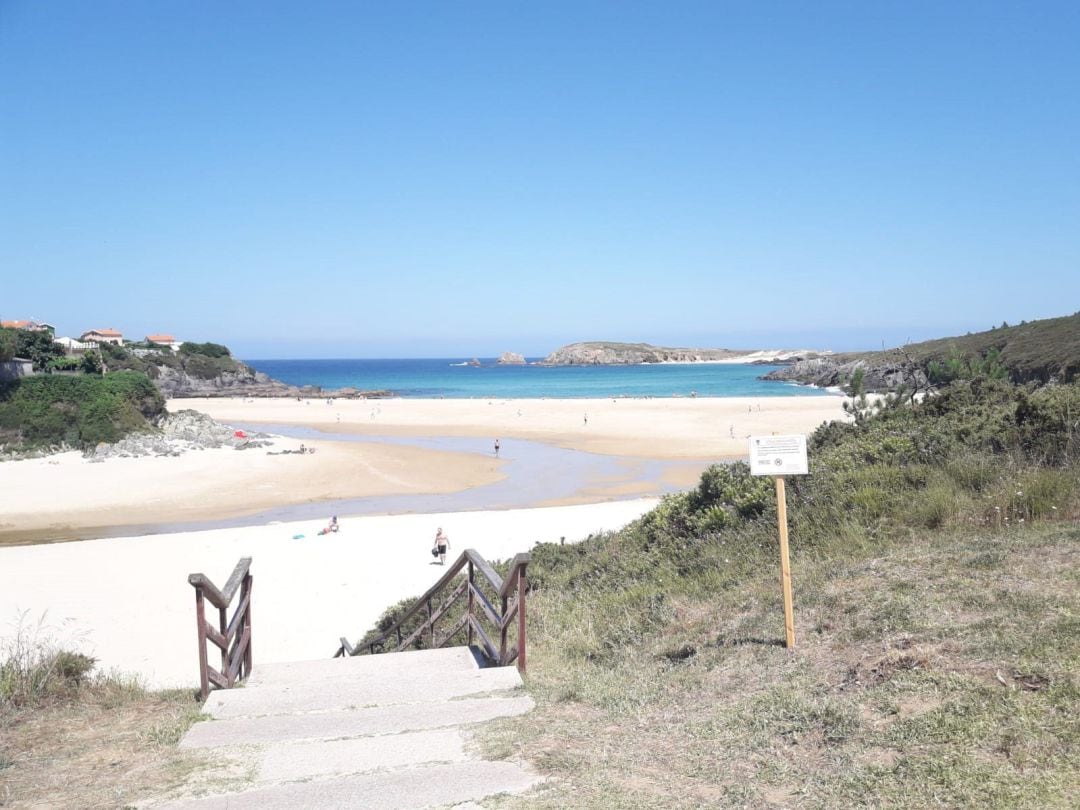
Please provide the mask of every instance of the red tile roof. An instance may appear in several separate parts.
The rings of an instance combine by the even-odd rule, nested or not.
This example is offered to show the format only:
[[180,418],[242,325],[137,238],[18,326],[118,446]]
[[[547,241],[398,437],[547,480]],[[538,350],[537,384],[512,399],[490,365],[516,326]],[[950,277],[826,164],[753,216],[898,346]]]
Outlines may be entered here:
[[171,343],[175,342],[174,336],[167,334],[152,334],[146,336],[146,342],[163,343]]
[[105,329],[93,329],[86,332],[83,334],[96,334],[108,337],[122,337],[122,333],[116,329],[110,328]]

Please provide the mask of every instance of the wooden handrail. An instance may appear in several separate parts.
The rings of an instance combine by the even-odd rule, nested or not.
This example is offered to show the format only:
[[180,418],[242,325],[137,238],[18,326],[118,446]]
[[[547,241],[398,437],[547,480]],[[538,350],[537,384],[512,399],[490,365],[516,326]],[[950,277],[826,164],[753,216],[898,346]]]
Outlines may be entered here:
[[[356,648],[343,636],[334,658],[386,651],[388,647],[399,652],[428,636],[430,647],[442,646],[461,630],[466,630],[469,645],[477,637],[480,641],[483,654],[493,665],[504,666],[516,661],[520,671],[525,672],[526,656],[525,595],[527,590],[526,570],[531,558],[528,553],[517,554],[512,560],[505,581],[475,549],[466,549],[450,566],[440,579],[410,606],[386,631]],[[436,637],[435,624],[464,594],[467,604],[464,613],[440,637]],[[407,622],[426,607],[427,618],[406,635],[404,631]],[[495,594],[500,607],[496,607],[478,583],[477,573],[487,583]],[[497,649],[481,620],[500,635]],[[447,591],[448,595],[438,609],[431,607],[434,598]],[[517,619],[517,642],[511,646],[508,636]],[[466,580],[455,587],[450,586],[463,570],[467,569]]]
[[239,560],[223,589],[219,590],[205,574],[199,573],[190,574],[187,581],[194,587],[204,589],[205,598],[219,609],[227,609],[243,579],[247,574],[252,561],[252,557],[244,557]]
[[[223,590],[218,589],[210,579],[201,573],[189,575],[188,581],[195,589],[201,696],[204,701],[208,698],[211,685],[221,688],[230,688],[250,675],[252,670],[251,627],[251,610],[253,577],[250,572],[252,557],[240,558]],[[208,641],[220,650],[221,666],[219,671],[209,664],[207,653]],[[218,609],[218,627],[206,621],[206,604],[207,600]],[[232,618],[228,619],[227,610],[239,590],[240,598]]]

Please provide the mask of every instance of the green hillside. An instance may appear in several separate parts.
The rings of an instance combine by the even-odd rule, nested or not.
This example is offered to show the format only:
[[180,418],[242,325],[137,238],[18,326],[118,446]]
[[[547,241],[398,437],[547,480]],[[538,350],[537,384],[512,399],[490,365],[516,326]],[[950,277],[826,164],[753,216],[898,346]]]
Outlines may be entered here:
[[1066,383],[1080,378],[1080,311],[1070,316],[1034,321],[1014,326],[1002,326],[988,331],[909,344],[899,349],[880,352],[847,353],[835,355],[833,359],[839,362],[861,359],[871,362],[895,362],[898,356],[908,356],[925,369],[933,362],[944,363],[952,357],[983,358],[995,351],[1014,382],[1048,382],[1055,379]]

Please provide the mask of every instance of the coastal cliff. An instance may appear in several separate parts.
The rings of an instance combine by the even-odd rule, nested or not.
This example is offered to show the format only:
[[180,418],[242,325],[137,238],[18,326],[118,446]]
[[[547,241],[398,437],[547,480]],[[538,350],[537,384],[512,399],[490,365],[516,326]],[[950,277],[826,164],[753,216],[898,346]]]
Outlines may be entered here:
[[660,347],[644,343],[595,342],[581,342],[567,345],[551,353],[542,361],[542,365],[619,365],[673,362],[682,363],[705,362],[762,363],[789,362],[815,353],[799,350],[744,350]]
[[764,375],[762,379],[828,387],[845,386],[859,367],[863,370],[865,390],[875,392],[894,390],[902,385],[919,388],[946,383],[954,379],[981,376],[1007,378],[1015,383],[1068,383],[1080,378],[1080,312],[1070,316],[1022,323],[1016,326],[1005,324],[987,331],[921,342],[883,351],[844,353],[802,360]]
[[213,397],[383,397],[392,395],[387,391],[361,391],[352,387],[331,390],[313,386],[298,387],[275,379],[234,358],[228,348],[220,344],[187,342],[176,353],[169,349],[134,347],[118,347],[103,343],[101,359],[107,371],[128,370],[144,373],[166,398]]

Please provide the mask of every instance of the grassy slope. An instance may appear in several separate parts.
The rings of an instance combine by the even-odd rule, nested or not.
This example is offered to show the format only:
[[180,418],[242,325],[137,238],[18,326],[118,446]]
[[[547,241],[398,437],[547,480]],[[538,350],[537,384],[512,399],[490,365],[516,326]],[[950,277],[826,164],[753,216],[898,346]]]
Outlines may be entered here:
[[[1069,381],[1080,376],[1080,312],[1070,316],[1034,321],[1026,324],[971,334],[915,343],[903,347],[903,352],[924,367],[931,361],[943,361],[955,351],[970,357],[983,356],[994,347],[1001,352],[1001,361],[1017,381],[1039,380],[1046,381],[1052,376]],[[842,353],[832,357],[839,362],[861,359],[873,362],[894,362],[902,357],[900,348],[877,352]]]
[[[526,717],[505,721],[481,734],[487,754],[527,758],[556,781],[530,799],[506,801],[505,806],[662,808],[716,806],[1067,807],[1080,789],[1080,596],[1080,529],[1059,524],[1039,528],[916,534],[882,545],[819,555],[801,550],[798,536],[793,536],[797,647],[790,652],[779,645],[783,632],[775,564],[760,558],[755,574],[733,588],[718,571],[656,607],[662,617],[646,626],[629,610],[621,628],[607,597],[542,588],[531,602],[530,690],[540,706]],[[606,643],[624,634],[618,646]]]
[[954,387],[915,410],[891,410],[865,424],[822,428],[812,440],[812,475],[790,483],[789,494],[799,646],[784,650],[776,571],[775,510],[763,502],[763,489],[738,466],[707,470],[697,491],[673,496],[628,529],[572,547],[538,546],[531,569],[529,687],[540,707],[528,717],[504,721],[485,736],[488,753],[525,757],[557,780],[526,807],[872,806],[1067,806],[1080,788],[1080,528],[1080,482],[1074,413],[1080,413],[1080,387],[1029,392],[999,384],[972,383]]

